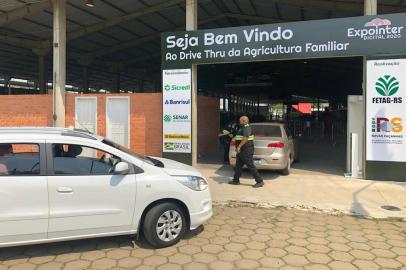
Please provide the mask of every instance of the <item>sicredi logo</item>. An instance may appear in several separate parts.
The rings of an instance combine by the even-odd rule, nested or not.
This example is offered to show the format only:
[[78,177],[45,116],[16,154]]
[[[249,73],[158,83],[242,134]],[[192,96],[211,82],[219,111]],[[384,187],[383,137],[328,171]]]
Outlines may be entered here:
[[365,23],[364,28],[347,28],[347,36],[351,38],[360,38],[364,40],[368,40],[391,39],[396,39],[401,38],[404,27],[402,26],[393,26],[391,20],[385,19],[376,18],[372,20]]
[[166,100],[165,101],[165,105],[186,105],[190,104],[190,99],[178,100],[168,99]]
[[393,97],[399,90],[400,85],[398,80],[396,77],[389,75],[385,75],[379,78],[378,78],[375,84],[375,89],[378,94],[382,96],[383,97],[373,97],[372,99],[372,103],[393,103],[398,104],[402,103],[402,97]]
[[377,118],[372,118],[371,125],[371,131],[376,133],[380,133],[384,132],[389,133],[387,132],[400,133],[403,131],[403,127],[402,118],[398,117],[395,117],[390,119],[386,117],[375,117]]
[[191,86],[189,85],[171,85],[167,84],[164,86],[164,90],[167,91],[184,91],[191,90]]

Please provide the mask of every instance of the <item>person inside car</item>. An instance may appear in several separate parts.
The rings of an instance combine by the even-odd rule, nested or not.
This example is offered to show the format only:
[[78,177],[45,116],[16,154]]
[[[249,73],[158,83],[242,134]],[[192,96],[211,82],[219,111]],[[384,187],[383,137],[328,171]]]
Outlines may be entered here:
[[[12,145],[10,144],[1,144],[0,147],[0,157],[2,157],[10,155],[12,152]],[[6,165],[0,161],[0,175],[8,175],[9,173],[8,169]]]

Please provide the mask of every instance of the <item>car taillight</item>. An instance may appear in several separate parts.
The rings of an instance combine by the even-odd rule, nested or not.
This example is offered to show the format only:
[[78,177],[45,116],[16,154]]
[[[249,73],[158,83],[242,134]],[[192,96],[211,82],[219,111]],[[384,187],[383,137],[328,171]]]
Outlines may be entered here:
[[275,142],[277,143],[272,143],[268,144],[268,148],[282,148],[280,149],[284,148],[284,143],[282,142]]
[[231,141],[230,144],[230,146],[236,146],[236,141]]

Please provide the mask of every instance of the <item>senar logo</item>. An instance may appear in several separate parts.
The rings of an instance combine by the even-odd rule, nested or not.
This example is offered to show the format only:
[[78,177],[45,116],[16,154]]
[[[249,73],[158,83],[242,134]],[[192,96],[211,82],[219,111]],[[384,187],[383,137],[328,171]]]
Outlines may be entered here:
[[391,96],[395,94],[399,89],[399,82],[396,77],[390,75],[386,75],[384,76],[379,78],[375,84],[375,88],[378,93],[383,96]]
[[172,121],[172,116],[170,115],[164,115],[164,122],[169,123]]

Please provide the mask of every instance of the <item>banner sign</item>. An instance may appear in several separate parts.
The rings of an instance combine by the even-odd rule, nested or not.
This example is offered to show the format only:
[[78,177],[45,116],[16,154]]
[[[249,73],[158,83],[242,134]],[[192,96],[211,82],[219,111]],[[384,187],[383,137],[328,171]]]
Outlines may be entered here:
[[384,54],[406,54],[406,14],[389,14],[387,15],[355,17],[325,20],[304,21],[288,23],[213,29],[207,30],[163,33],[161,42],[162,52],[162,64],[163,68],[187,67],[193,64],[228,63],[235,62],[275,60],[288,59],[351,56],[358,56]]
[[180,153],[191,153],[191,69],[173,69],[171,70],[163,70],[163,77],[162,79],[163,87],[163,152]]
[[373,60],[367,61],[367,78],[366,101],[367,133],[366,146],[367,160],[372,161],[381,161],[406,162],[406,136],[405,132],[406,106],[406,59],[391,59],[389,60]]

